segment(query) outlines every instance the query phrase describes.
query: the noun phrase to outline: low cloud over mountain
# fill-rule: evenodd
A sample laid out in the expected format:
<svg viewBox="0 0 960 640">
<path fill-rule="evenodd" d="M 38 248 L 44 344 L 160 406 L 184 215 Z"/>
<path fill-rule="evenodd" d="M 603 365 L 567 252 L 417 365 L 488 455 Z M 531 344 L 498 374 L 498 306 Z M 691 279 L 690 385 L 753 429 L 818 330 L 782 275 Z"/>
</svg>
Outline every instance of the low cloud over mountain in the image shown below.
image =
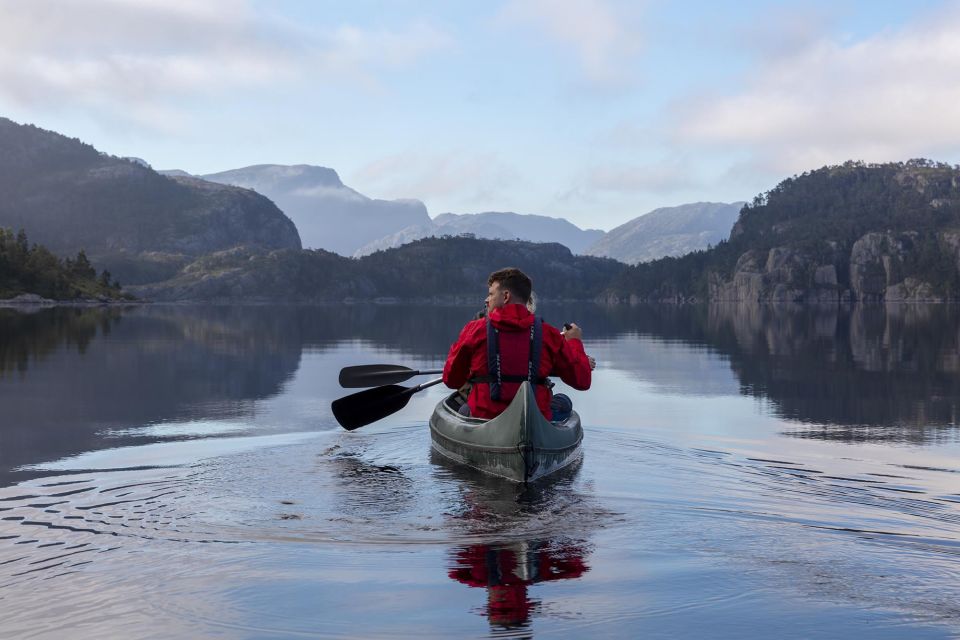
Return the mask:
<svg viewBox="0 0 960 640">
<path fill-rule="evenodd" d="M 200 176 L 205 180 L 252 189 L 272 200 L 296 223 L 304 248 L 324 249 L 348 256 L 367 244 L 384 236 L 412 226 L 430 224 L 430 219 L 423 203 L 417 200 L 395 200 L 389 201 L 372 199 L 344 185 L 333 169 L 309 165 L 257 165 L 248 167 Z"/>
</svg>

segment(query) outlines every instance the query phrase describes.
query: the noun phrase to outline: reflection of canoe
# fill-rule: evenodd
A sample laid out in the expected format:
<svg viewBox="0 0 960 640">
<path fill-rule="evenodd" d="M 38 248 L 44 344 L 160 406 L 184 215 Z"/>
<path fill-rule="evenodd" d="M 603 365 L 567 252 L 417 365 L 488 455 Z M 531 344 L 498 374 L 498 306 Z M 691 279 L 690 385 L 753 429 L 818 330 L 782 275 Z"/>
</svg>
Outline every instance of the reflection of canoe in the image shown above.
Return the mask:
<svg viewBox="0 0 960 640">
<path fill-rule="evenodd" d="M 575 411 L 563 422 L 553 423 L 545 419 L 537 406 L 533 390 L 529 382 L 523 382 L 511 404 L 503 413 L 490 420 L 466 417 L 459 414 L 456 409 L 457 394 L 452 394 L 438 404 L 430 420 L 431 434 L 434 450 L 455 461 L 516 482 L 531 482 L 555 472 L 579 459 L 583 434 L 579 416 Z"/>
</svg>

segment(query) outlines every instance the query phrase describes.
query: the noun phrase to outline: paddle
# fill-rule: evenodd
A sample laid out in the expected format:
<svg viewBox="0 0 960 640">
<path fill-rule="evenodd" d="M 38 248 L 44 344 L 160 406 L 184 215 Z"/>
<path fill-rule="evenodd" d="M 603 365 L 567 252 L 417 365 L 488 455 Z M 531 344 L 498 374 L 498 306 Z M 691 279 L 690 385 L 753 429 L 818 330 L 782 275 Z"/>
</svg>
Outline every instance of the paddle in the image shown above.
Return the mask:
<svg viewBox="0 0 960 640">
<path fill-rule="evenodd" d="M 407 405 L 412 395 L 424 389 L 442 382 L 442 378 L 438 378 L 414 387 L 405 387 L 397 385 L 389 385 L 369 389 L 340 398 L 332 403 L 332 410 L 335 418 L 344 429 L 351 431 L 376 421 L 397 412 Z"/>
<path fill-rule="evenodd" d="M 383 364 L 344 367 L 339 374 L 339 384 L 345 388 L 361 388 L 397 384 L 417 375 L 421 375 L 441 373 L 441 370 L 426 370 L 420 371 L 397 365 Z"/>
</svg>

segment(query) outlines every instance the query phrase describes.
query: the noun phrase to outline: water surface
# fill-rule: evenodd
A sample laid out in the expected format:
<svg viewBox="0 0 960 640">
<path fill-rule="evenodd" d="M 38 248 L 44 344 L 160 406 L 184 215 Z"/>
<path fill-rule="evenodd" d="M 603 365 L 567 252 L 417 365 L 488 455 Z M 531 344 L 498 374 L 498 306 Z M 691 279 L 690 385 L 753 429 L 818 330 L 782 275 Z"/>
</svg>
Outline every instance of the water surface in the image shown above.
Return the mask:
<svg viewBox="0 0 960 640">
<path fill-rule="evenodd" d="M 403 412 L 349 434 L 336 426 L 328 405 L 341 394 L 335 374 L 347 364 L 393 362 L 417 368 L 437 368 L 472 309 L 358 305 L 341 307 L 145 307 L 125 310 L 57 309 L 0 312 L 0 631 L 3 637 L 451 637 L 744 637 L 958 637 L 960 630 L 960 433 L 956 424 L 960 361 L 958 312 L 947 305 L 816 311 L 767 307 L 545 307 L 544 316 L 556 325 L 573 319 L 584 327 L 586 350 L 600 361 L 591 391 L 568 391 L 586 424 L 583 462 L 549 483 L 524 488 L 448 465 L 431 452 L 426 419 L 444 391 L 435 387 L 417 395 Z"/>
</svg>

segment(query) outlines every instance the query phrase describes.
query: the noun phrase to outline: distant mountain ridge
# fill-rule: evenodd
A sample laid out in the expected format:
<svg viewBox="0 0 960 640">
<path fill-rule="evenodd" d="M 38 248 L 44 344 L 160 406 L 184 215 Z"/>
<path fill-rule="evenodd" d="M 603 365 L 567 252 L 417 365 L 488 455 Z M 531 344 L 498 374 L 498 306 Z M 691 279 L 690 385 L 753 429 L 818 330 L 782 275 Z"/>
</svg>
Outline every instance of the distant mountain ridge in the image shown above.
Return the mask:
<svg viewBox="0 0 960 640">
<path fill-rule="evenodd" d="M 344 185 L 335 170 L 321 166 L 263 164 L 198 176 L 207 181 L 251 189 L 269 198 L 295 223 L 305 248 L 322 249 L 349 256 L 369 242 L 411 226 L 429 224 L 430 220 L 425 206 L 419 200 L 380 200 L 370 198 Z"/>
<path fill-rule="evenodd" d="M 98 269 L 106 268 L 123 284 L 167 278 L 194 257 L 239 246 L 263 250 L 301 247 L 300 239 L 293 223 L 269 200 L 250 191 L 189 178 L 173 178 L 160 175 L 140 161 L 117 158 L 97 151 L 95 147 L 50 131 L 0 117 L 0 227 L 25 230 L 31 239 L 60 256 L 72 256 L 82 249 Z"/>
<path fill-rule="evenodd" d="M 494 239 L 517 239 L 535 242 L 554 242 L 564 245 L 576 254 L 583 253 L 584 249 L 602 236 L 603 231 L 595 229 L 582 229 L 562 218 L 531 214 L 520 214 L 512 212 L 484 212 L 472 214 L 443 213 L 426 224 L 411 226 L 367 244 L 356 251 L 353 256 L 358 257 L 378 251 L 394 248 L 423 238 L 471 234 L 479 238 Z"/>
<path fill-rule="evenodd" d="M 679 206 L 659 208 L 636 218 L 607 232 L 583 253 L 587 255 L 612 258 L 630 264 L 636 264 L 670 256 L 675 257 L 706 248 L 727 238 L 745 202 L 726 203 L 698 202 Z"/>
</svg>

